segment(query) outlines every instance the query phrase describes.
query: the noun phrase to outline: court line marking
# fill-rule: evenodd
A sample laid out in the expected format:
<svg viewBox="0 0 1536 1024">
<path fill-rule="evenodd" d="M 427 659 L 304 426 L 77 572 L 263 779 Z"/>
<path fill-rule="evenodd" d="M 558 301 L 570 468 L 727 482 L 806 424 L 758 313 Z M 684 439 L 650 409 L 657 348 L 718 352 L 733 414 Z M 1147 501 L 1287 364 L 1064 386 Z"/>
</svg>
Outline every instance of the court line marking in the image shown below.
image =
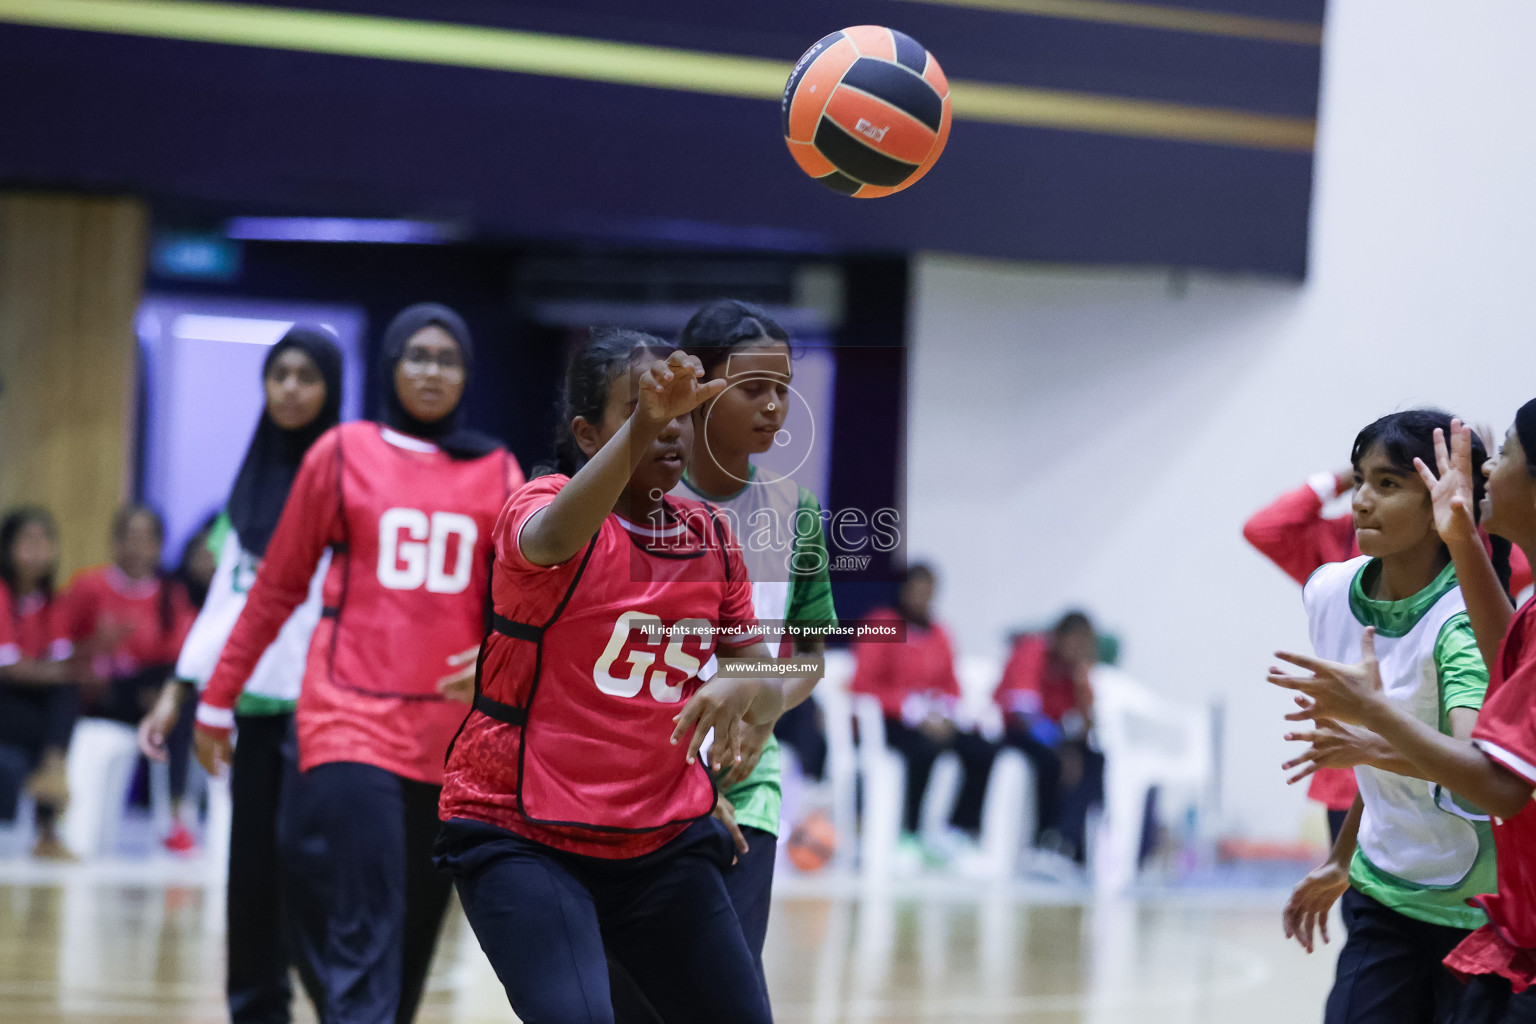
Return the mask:
<svg viewBox="0 0 1536 1024">
<path fill-rule="evenodd" d="M 568 36 L 436 22 L 192 0 L 0 0 L 0 22 L 33 26 L 495 70 L 754 99 L 779 100 L 791 65 L 784 61 Z M 1068 91 L 959 80 L 950 82 L 955 117 L 967 121 L 1293 152 L 1311 152 L 1315 145 L 1316 119 Z"/>
<path fill-rule="evenodd" d="M 1214 12 L 1167 6 L 1122 2 L 1118 0 L 903 0 L 909 2 L 1081 21 L 1273 42 L 1321 47 L 1323 40 L 1323 25 L 1311 22 Z"/>
</svg>

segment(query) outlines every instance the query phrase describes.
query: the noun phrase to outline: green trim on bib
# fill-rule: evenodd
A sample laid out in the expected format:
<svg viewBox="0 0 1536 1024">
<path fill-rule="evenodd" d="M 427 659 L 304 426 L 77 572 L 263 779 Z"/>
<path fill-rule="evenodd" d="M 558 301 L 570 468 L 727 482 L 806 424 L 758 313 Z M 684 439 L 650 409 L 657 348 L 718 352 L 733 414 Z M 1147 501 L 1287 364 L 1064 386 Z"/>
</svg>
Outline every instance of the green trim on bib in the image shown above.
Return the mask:
<svg viewBox="0 0 1536 1024">
<path fill-rule="evenodd" d="M 1353 887 L 1404 916 L 1429 923 L 1473 931 L 1488 923 L 1486 915 L 1481 909 L 1466 904 L 1468 898 L 1497 891 L 1497 878 L 1491 831 L 1488 822 L 1470 822 L 1478 833 L 1479 852 L 1466 876 L 1454 884 L 1443 886 L 1430 886 L 1400 878 L 1375 866 L 1362 851 L 1357 850 L 1351 862 L 1349 877 Z"/>
<path fill-rule="evenodd" d="M 249 692 L 241 693 L 234 710 L 237 716 L 273 716 L 292 713 L 296 709 L 297 701 L 277 698 Z"/>
<path fill-rule="evenodd" d="M 1438 601 L 1458 585 L 1453 564 L 1448 563 L 1429 585 L 1410 597 L 1397 601 L 1382 601 L 1367 597 L 1364 582 L 1368 573 L 1375 580 L 1381 571 L 1381 560 L 1373 558 L 1363 566 L 1351 582 L 1349 590 L 1349 607 L 1354 616 L 1362 625 L 1375 627 L 1381 636 L 1397 638 L 1407 635 Z"/>
</svg>

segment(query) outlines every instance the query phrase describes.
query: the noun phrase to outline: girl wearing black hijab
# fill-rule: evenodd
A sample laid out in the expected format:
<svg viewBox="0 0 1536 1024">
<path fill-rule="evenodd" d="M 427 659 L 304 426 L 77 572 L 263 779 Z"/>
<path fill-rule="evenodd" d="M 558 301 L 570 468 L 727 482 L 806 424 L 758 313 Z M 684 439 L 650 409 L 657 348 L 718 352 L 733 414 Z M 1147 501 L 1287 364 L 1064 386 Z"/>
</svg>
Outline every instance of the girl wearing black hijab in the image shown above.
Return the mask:
<svg viewBox="0 0 1536 1024">
<path fill-rule="evenodd" d="M 294 609 L 260 659 L 236 711 L 240 739 L 230 782 L 233 808 L 227 898 L 228 1002 L 232 1024 L 265 1024 L 290 1020 L 289 963 L 298 963 L 313 999 L 317 994 L 303 957 L 297 957 L 285 919 L 277 841 L 280 803 L 297 767 L 292 724 L 311 635 L 321 614 L 321 592 L 328 554 L 312 577 L 306 599 Z M 261 371 L 266 404 L 226 505 L 207 539 L 218 563 L 205 602 L 181 650 L 174 678 L 139 727 L 140 748 L 150 758 L 164 760 L 179 717 L 184 689 L 205 684 L 241 612 L 305 454 L 324 433 L 339 422 L 343 356 L 328 331 L 316 325 L 297 324 L 269 350 Z"/>
<path fill-rule="evenodd" d="M 242 614 L 203 693 L 197 716 L 197 756 L 211 772 L 229 759 L 229 733 L 238 700 L 262 653 L 306 594 L 311 576 L 328 549 L 332 555 L 323 586 L 324 610 L 311 644 L 296 715 L 300 769 L 287 822 L 293 879 L 304 887 L 302 927 L 322 988 L 322 1019 L 328 1024 L 405 1024 L 414 1018 L 452 883 L 430 864 L 446 749 L 463 718 L 483 628 L 493 526 L 510 492 L 524 480 L 516 461 L 499 443 L 465 426 L 462 399 L 474 364 L 469 330 L 451 309 L 419 304 L 399 314 L 384 333 L 381 356 L 385 401 L 382 422 L 346 423 L 322 436 L 305 456 Z"/>
</svg>

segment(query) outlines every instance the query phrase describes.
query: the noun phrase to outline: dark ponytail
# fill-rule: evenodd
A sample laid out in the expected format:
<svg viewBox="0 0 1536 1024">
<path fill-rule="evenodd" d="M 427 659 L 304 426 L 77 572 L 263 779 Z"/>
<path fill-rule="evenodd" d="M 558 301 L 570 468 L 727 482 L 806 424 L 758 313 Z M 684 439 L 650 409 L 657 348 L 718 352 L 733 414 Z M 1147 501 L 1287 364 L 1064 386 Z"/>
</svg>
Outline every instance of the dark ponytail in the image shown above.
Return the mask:
<svg viewBox="0 0 1536 1024">
<path fill-rule="evenodd" d="M 1441 430 L 1448 443 L 1451 436 L 1451 415 L 1437 409 L 1413 409 L 1384 416 L 1363 428 L 1356 438 L 1351 451 L 1351 464 L 1358 469 L 1361 459 L 1374 447 L 1380 444 L 1393 468 L 1405 474 L 1418 475 L 1413 460 L 1418 459 L 1433 468 L 1436 464 L 1433 435 L 1436 429 Z M 1486 481 L 1481 469 L 1489 454 L 1482 438 L 1471 432 L 1471 476 L 1473 488 L 1473 521 L 1479 520 Z M 1491 545 L 1494 568 L 1504 590 L 1508 593 L 1511 575 L 1509 542 L 1494 536 Z"/>
<path fill-rule="evenodd" d="M 563 387 L 557 405 L 553 462 L 536 465 L 533 471 L 534 477 L 556 473 L 574 475 L 587 461 L 572 432 L 571 423 L 578 415 L 594 424 L 601 420 L 607 405 L 612 384 L 640 360 L 665 359 L 676 348 L 659 338 L 636 330 L 604 328 L 593 330 L 587 342 L 574 353 L 566 372 Z"/>
<path fill-rule="evenodd" d="M 718 376 L 717 369 L 736 349 L 767 340 L 791 346 L 787 331 L 763 309 L 750 303 L 734 299 L 723 299 L 710 302 L 698 310 L 683 329 L 678 347 L 701 360 L 706 380 Z"/>
</svg>

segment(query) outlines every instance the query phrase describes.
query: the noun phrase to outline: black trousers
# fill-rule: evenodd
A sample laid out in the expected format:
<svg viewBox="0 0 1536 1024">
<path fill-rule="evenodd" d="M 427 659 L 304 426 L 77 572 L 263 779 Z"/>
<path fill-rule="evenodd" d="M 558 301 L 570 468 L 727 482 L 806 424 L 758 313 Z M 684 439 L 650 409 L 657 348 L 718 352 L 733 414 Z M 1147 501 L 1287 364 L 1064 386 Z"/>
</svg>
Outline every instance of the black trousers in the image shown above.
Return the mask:
<svg viewBox="0 0 1536 1024">
<path fill-rule="evenodd" d="M 80 698 L 78 685 L 52 685 L 32 686 L 0 682 L 0 746 L 15 751 L 13 757 L 5 759 L 25 768 L 0 782 L 5 791 L 0 794 L 0 819 L 12 818 L 19 790 L 27 775 L 38 766 L 46 749 L 67 750 L 79 712 Z M 39 805 L 34 811 L 40 828 L 51 825 L 57 813 L 55 808 Z"/>
<path fill-rule="evenodd" d="M 1455 1024 L 1536 1024 L 1536 987 L 1529 988 L 1518 994 L 1513 994 L 1511 983 L 1500 975 L 1477 975 L 1468 982 L 1453 1020 Z"/>
<path fill-rule="evenodd" d="M 292 714 L 237 716 L 237 736 L 231 778 L 232 817 L 227 900 L 227 998 L 232 1024 L 288 1024 L 291 1018 L 290 964 L 297 967 L 308 994 L 318 1010 L 324 1000 L 311 962 L 299 953 L 304 948 L 297 931 L 287 866 L 280 854 L 280 824 L 284 819 L 284 796 L 297 782 L 297 757 Z"/>
<path fill-rule="evenodd" d="M 767 988 L 762 960 L 771 903 L 773 872 L 776 859 L 777 838 L 772 832 L 744 825 L 741 829 L 750 849 L 746 855 L 736 852 L 736 862 L 724 871 L 723 875 L 728 895 L 734 908 L 766 996 Z M 625 969 L 610 954 L 608 960 L 615 1024 L 664 1024 Z"/>
<path fill-rule="evenodd" d="M 721 874 L 735 849 L 723 826 L 707 817 L 658 850 L 636 858 L 607 860 L 562 852 L 482 823 L 455 819 L 444 825 L 436 862 L 452 874 L 468 918 L 518 1017 L 528 1024 L 614 1024 L 608 957 L 622 968 L 658 1017 L 668 1024 L 769 1024 L 771 1019 L 765 993 Z"/>
<path fill-rule="evenodd" d="M 774 727 L 774 735 L 783 743 L 794 749 L 805 775 L 811 779 L 822 780 L 825 776 L 825 767 L 828 754 L 828 744 L 819 709 L 813 701 L 806 700 L 792 708 L 779 718 Z"/>
<path fill-rule="evenodd" d="M 947 743 L 939 743 L 921 731 L 908 726 L 900 718 L 888 717 L 885 722 L 887 744 L 901 755 L 906 764 L 906 787 L 903 814 L 903 831 L 917 833 L 921 826 L 921 807 L 935 761 L 944 752 L 953 750 L 962 762 L 962 786 L 950 818 L 951 825 L 974 836 L 979 833 L 987 783 L 996 754 L 996 747 L 975 733 L 957 731 Z"/>
<path fill-rule="evenodd" d="M 297 774 L 284 828 L 283 854 L 289 868 L 306 958 L 312 956 L 321 990 L 323 1024 L 410 1024 L 422 996 L 451 889 L 451 881 L 432 867 L 432 847 L 439 828 L 437 809 L 440 787 L 403 778 L 383 769 L 359 763 L 331 763 Z"/>
<path fill-rule="evenodd" d="M 1037 820 L 1033 841 L 1038 846 L 1045 834 L 1051 831 L 1060 832 L 1062 812 L 1061 773 L 1061 760 L 1056 749 L 1042 742 L 1026 728 L 1013 728 L 1006 731 L 1003 742 L 1023 753 L 1031 765 L 1035 779 Z"/>
<path fill-rule="evenodd" d="M 1342 810 L 1330 809 L 1326 810 L 1326 815 L 1330 838 L 1330 843 L 1336 842 L 1349 813 L 1348 809 Z"/>
<path fill-rule="evenodd" d="M 79 687 L 74 685 L 25 685 L 0 682 L 0 745 L 16 747 L 24 751 L 33 768 L 38 763 L 44 750 L 51 748 L 67 749 L 79 711 L 80 702 Z"/>
<path fill-rule="evenodd" d="M 1426 923 L 1400 914 L 1350 886 L 1342 897 L 1342 911 L 1350 923 L 1348 936 L 1337 962 L 1335 983 L 1326 1003 L 1325 1024 L 1449 1024 L 1454 1020 L 1464 988 L 1440 961 L 1470 933 L 1466 930 Z"/>
</svg>

